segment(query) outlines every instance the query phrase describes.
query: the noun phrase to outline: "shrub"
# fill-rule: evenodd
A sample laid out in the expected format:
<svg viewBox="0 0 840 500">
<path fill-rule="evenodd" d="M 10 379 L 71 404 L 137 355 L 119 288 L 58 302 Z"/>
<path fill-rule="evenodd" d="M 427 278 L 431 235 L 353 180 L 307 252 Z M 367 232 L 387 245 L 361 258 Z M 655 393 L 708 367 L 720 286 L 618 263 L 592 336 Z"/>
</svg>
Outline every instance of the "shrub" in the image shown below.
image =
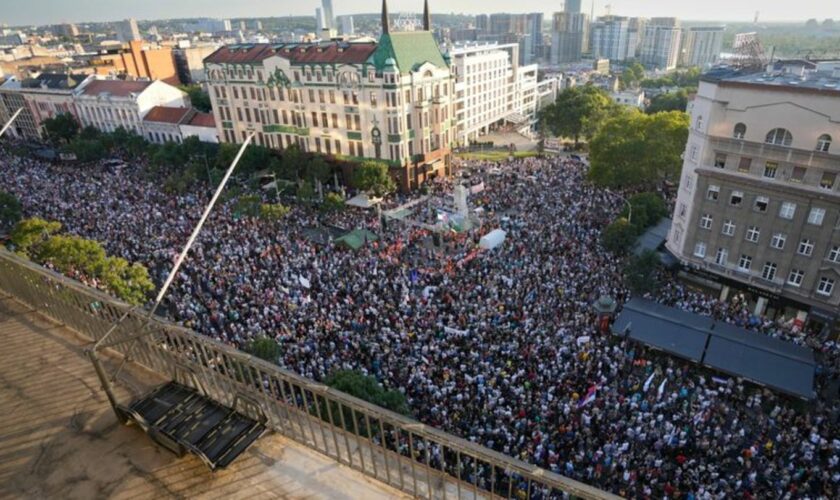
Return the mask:
<svg viewBox="0 0 840 500">
<path fill-rule="evenodd" d="M 602 233 L 601 238 L 602 245 L 608 250 L 619 255 L 626 255 L 632 248 L 638 235 L 637 229 L 624 218 L 620 218 L 606 227 Z"/>
</svg>

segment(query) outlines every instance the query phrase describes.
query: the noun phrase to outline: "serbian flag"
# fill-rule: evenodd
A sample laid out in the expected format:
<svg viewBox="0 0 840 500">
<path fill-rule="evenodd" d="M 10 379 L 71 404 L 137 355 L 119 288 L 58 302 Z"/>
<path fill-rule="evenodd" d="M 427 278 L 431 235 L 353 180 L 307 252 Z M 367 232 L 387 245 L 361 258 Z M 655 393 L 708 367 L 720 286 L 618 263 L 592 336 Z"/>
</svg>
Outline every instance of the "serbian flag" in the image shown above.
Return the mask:
<svg viewBox="0 0 840 500">
<path fill-rule="evenodd" d="M 598 386 L 594 385 L 589 388 L 585 397 L 581 399 L 578 404 L 578 408 L 581 408 L 591 403 L 595 400 L 597 391 L 597 387 Z"/>
</svg>

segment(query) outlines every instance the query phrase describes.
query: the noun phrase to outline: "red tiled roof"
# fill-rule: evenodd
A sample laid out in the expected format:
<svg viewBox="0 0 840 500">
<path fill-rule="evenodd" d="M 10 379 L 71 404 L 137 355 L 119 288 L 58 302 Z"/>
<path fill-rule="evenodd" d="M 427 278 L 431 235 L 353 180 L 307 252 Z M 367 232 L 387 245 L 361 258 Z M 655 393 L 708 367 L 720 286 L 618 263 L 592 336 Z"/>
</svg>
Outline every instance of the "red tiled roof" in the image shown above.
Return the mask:
<svg viewBox="0 0 840 500">
<path fill-rule="evenodd" d="M 180 124 L 185 117 L 190 112 L 190 108 L 182 107 L 174 107 L 154 106 L 143 118 L 144 121 L 176 124 Z"/>
<path fill-rule="evenodd" d="M 189 122 L 189 125 L 193 126 L 202 127 L 215 128 L 215 121 L 214 117 L 212 113 L 196 112 L 192 118 Z"/>
<path fill-rule="evenodd" d="M 107 92 L 114 96 L 125 97 L 132 93 L 139 93 L 146 89 L 153 82 L 149 81 L 134 81 L 112 80 L 92 80 L 84 89 L 83 94 L 95 96 L 103 92 Z"/>
<path fill-rule="evenodd" d="M 257 63 L 275 55 L 299 64 L 330 64 L 334 63 L 353 64 L 359 64 L 365 62 L 377 48 L 377 44 L 372 42 L 360 43 L 330 42 L 328 43 L 314 43 L 302 44 L 298 43 L 278 44 L 257 44 L 231 45 L 222 47 L 203 60 L 207 63 L 238 64 Z"/>
</svg>

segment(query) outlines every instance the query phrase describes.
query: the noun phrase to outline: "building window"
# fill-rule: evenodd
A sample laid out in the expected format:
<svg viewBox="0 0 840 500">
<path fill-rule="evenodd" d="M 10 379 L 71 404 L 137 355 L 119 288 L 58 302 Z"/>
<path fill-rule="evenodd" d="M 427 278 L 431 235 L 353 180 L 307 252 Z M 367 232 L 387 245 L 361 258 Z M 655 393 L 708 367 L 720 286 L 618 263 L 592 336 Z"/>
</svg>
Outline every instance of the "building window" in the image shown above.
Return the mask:
<svg viewBox="0 0 840 500">
<path fill-rule="evenodd" d="M 835 283 L 835 280 L 827 277 L 822 277 L 818 285 L 817 289 L 817 293 L 825 296 L 829 296 L 832 294 Z"/>
<path fill-rule="evenodd" d="M 775 179 L 778 168 L 778 162 L 772 162 L 768 161 L 765 165 L 763 176 L 769 179 Z"/>
<path fill-rule="evenodd" d="M 714 162 L 714 166 L 718 168 L 725 168 L 726 161 L 727 155 L 723 153 L 716 153 Z"/>
<path fill-rule="evenodd" d="M 695 246 L 694 252 L 694 256 L 701 258 L 704 258 L 706 253 L 706 244 L 703 242 L 698 242 Z"/>
<path fill-rule="evenodd" d="M 701 217 L 700 222 L 700 227 L 704 229 L 710 229 L 712 225 L 713 220 L 712 216 L 708 214 L 705 214 Z"/>
<path fill-rule="evenodd" d="M 771 240 L 771 247 L 775 249 L 782 250 L 784 247 L 786 240 L 786 235 L 783 233 L 775 233 Z"/>
<path fill-rule="evenodd" d="M 715 258 L 715 263 L 722 266 L 727 266 L 728 252 L 725 248 L 718 248 Z"/>
<path fill-rule="evenodd" d="M 753 258 L 747 255 L 742 255 L 739 260 L 738 264 L 738 268 L 743 271 L 749 271 L 751 266 L 752 259 Z"/>
<path fill-rule="evenodd" d="M 733 206 L 740 206 L 743 200 L 743 192 L 739 191 L 732 191 L 730 199 L 730 204 Z"/>
<path fill-rule="evenodd" d="M 820 152 L 827 152 L 829 151 L 832 140 L 831 136 L 827 134 L 822 134 L 818 139 L 817 143 L 816 150 Z"/>
<path fill-rule="evenodd" d="M 840 246 L 833 246 L 828 255 L 828 260 L 831 262 L 836 263 L 840 263 Z"/>
<path fill-rule="evenodd" d="M 717 201 L 719 197 L 720 187 L 716 185 L 709 185 L 707 192 L 707 200 L 713 201 Z"/>
<path fill-rule="evenodd" d="M 790 220 L 793 219 L 796 209 L 796 204 L 789 202 L 783 202 L 781 206 L 780 205 L 779 217 Z"/>
<path fill-rule="evenodd" d="M 749 173 L 750 171 L 752 159 L 748 157 L 741 157 L 739 161 L 738 170 L 739 172 L 744 173 Z"/>
<path fill-rule="evenodd" d="M 722 234 L 729 236 L 730 236 L 734 235 L 736 227 L 736 225 L 730 220 L 725 220 L 722 227 Z"/>
<path fill-rule="evenodd" d="M 800 244 L 798 248 L 798 253 L 805 256 L 811 256 L 813 252 L 814 246 L 814 242 L 806 238 L 801 240 Z"/>
<path fill-rule="evenodd" d="M 756 196 L 754 204 L 754 210 L 762 213 L 767 211 L 769 204 L 769 198 L 762 196 Z"/>
<path fill-rule="evenodd" d="M 788 277 L 787 284 L 798 287 L 802 284 L 804 277 L 804 271 L 796 269 L 792 269 Z"/>
<path fill-rule="evenodd" d="M 770 281 L 774 280 L 776 275 L 777 269 L 777 264 L 770 262 L 766 262 L 762 270 L 762 278 L 766 280 Z"/>
<path fill-rule="evenodd" d="M 683 218 L 685 218 L 687 211 L 687 207 L 685 203 L 680 203 L 679 212 L 678 212 L 680 217 Z"/>
<path fill-rule="evenodd" d="M 794 167 L 791 176 L 790 181 L 796 183 L 802 183 L 804 179 L 806 171 L 805 167 Z"/>
<path fill-rule="evenodd" d="M 371 92 L 370 95 L 370 103 L 372 108 L 376 108 L 377 106 L 377 96 L 376 92 Z"/>
<path fill-rule="evenodd" d="M 703 122 L 703 118 L 702 115 L 700 116 L 698 116 L 696 120 L 696 124 L 695 128 L 699 130 L 702 129 Z"/>
<path fill-rule="evenodd" d="M 835 173 L 829 172 L 824 172 L 821 179 L 820 183 L 820 187 L 824 189 L 831 190 L 835 183 L 837 177 Z"/>
<path fill-rule="evenodd" d="M 807 220 L 809 224 L 820 226 L 822 225 L 826 212 L 826 210 L 822 208 L 812 208 L 810 212 Z"/>
<path fill-rule="evenodd" d="M 776 128 L 767 133 L 765 138 L 765 142 L 769 144 L 784 146 L 790 146 L 792 142 L 792 137 L 791 133 L 787 130 L 783 128 Z"/>
<path fill-rule="evenodd" d="M 697 153 L 698 149 L 696 145 L 692 144 L 690 148 L 690 160 L 692 161 L 696 161 L 697 157 Z"/>
<path fill-rule="evenodd" d="M 745 237 L 746 240 L 754 243 L 758 242 L 760 234 L 760 230 L 755 226 L 749 226 L 746 232 Z"/>
<path fill-rule="evenodd" d="M 737 139 L 742 139 L 745 137 L 746 129 L 746 125 L 742 123 L 739 123 L 735 125 L 733 133 L 733 137 Z"/>
</svg>

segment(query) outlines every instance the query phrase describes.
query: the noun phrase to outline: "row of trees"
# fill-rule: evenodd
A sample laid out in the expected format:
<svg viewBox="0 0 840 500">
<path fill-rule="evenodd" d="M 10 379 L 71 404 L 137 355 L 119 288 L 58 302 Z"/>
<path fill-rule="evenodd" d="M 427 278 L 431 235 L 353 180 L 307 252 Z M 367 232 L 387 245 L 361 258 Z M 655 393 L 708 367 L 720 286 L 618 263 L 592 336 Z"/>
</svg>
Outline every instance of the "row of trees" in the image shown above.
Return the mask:
<svg viewBox="0 0 840 500">
<path fill-rule="evenodd" d="M 154 289 L 154 285 L 149 277 L 147 268 L 138 263 L 131 264 L 123 258 L 108 256 L 100 243 L 73 235 L 60 233 L 62 224 L 36 217 L 20 220 L 11 232 L 9 242 L 14 251 L 40 264 L 50 264 L 56 271 L 69 275 L 79 275 L 88 280 L 94 280 L 117 297 L 131 304 L 144 304 Z"/>
<path fill-rule="evenodd" d="M 589 141 L 591 168 L 589 174 L 592 181 L 601 186 L 614 188 L 649 189 L 663 180 L 678 178 L 681 165 L 681 157 L 688 135 L 688 118 L 685 113 L 676 111 L 645 114 L 635 109 L 616 105 L 604 90 L 591 85 L 570 88 L 561 93 L 555 103 L 545 107 L 540 116 L 543 126 L 555 136 L 573 138 L 577 147 L 582 137 Z"/>
<path fill-rule="evenodd" d="M 111 133 L 104 133 L 93 127 L 81 128 L 72 114 L 62 114 L 45 121 L 44 126 L 51 141 L 68 152 L 76 155 L 78 161 L 91 162 L 103 159 L 114 154 L 124 154 L 130 157 L 145 157 L 149 159 L 150 169 L 148 173 L 156 179 L 163 179 L 164 188 L 172 192 L 183 192 L 196 182 L 205 180 L 214 185 L 220 181 L 225 171 L 238 153 L 239 145 L 226 143 L 218 145 L 203 143 L 196 137 L 188 137 L 180 143 L 168 142 L 161 145 L 149 143 L 141 136 L 122 128 L 117 129 Z M 252 144 L 246 150 L 237 166 L 237 176 L 247 178 L 257 173 L 269 173 L 276 177 L 296 184 L 300 187 L 309 182 L 309 188 L 330 182 L 339 169 L 340 163 L 328 163 L 324 156 L 306 153 L 295 146 L 288 147 L 281 155 L 267 147 Z M 354 166 L 350 180 L 353 188 L 381 195 L 395 191 L 396 186 L 388 171 L 388 166 L 383 163 L 370 161 Z"/>
</svg>

